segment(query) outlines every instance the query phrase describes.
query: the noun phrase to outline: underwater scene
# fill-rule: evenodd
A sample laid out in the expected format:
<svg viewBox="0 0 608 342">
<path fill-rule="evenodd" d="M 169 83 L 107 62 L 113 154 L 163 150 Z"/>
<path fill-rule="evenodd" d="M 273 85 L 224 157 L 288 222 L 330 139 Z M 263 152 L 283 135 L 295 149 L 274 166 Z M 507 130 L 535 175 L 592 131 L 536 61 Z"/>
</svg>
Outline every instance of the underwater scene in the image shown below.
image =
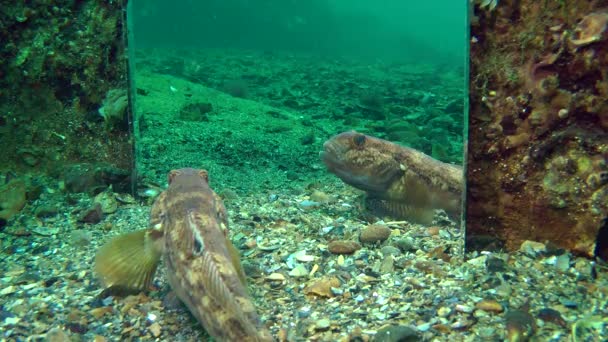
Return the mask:
<svg viewBox="0 0 608 342">
<path fill-rule="evenodd" d="M 21 3 L 0 0 L 0 58 L 0 130 L 5 151 L 0 159 L 0 341 L 605 341 L 608 334 L 608 146 L 605 121 L 608 116 L 608 2 L 445 0 L 424 3 L 399 0 L 352 0 L 64 1 Z"/>
</svg>

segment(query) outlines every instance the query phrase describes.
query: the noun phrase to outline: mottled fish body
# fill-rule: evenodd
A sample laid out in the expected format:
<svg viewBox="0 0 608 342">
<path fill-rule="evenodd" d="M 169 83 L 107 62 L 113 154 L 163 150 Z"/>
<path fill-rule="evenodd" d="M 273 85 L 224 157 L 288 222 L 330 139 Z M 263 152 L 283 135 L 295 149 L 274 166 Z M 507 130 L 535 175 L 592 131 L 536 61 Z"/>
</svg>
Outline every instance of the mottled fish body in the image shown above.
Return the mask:
<svg viewBox="0 0 608 342">
<path fill-rule="evenodd" d="M 237 250 L 230 241 L 226 211 L 220 197 L 209 187 L 207 170 L 180 169 L 169 172 L 169 186 L 156 200 L 151 211 L 150 226 L 148 230 L 126 234 L 115 238 L 101 248 L 96 259 L 96 270 L 107 285 L 117 285 L 144 290 L 148 288 L 161 256 L 167 270 L 166 274 L 172 289 L 211 336 L 218 341 L 272 341 L 272 337 L 262 324 L 247 290 Z"/>
<path fill-rule="evenodd" d="M 463 172 L 461 167 L 439 161 L 417 150 L 359 133 L 352 131 L 336 135 L 325 142 L 321 158 L 329 170 L 346 183 L 367 193 L 366 204 L 368 208 L 385 215 L 428 224 L 433 219 L 434 209 L 444 209 L 453 219 L 458 219 L 460 215 L 463 186 Z"/>
</svg>

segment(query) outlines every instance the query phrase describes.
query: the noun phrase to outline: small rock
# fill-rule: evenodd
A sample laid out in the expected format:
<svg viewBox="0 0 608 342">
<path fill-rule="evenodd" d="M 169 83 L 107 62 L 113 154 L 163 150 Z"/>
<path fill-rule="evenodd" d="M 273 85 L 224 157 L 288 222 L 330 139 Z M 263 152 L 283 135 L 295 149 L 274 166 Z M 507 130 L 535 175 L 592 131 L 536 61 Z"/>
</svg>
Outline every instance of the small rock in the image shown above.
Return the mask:
<svg viewBox="0 0 608 342">
<path fill-rule="evenodd" d="M 89 245 L 93 238 L 92 233 L 84 230 L 75 230 L 71 232 L 69 240 L 71 244 L 75 246 L 82 247 Z"/>
<path fill-rule="evenodd" d="M 506 270 L 506 261 L 498 257 L 493 256 L 489 256 L 486 260 L 486 269 L 491 273 L 501 272 L 505 272 Z"/>
<path fill-rule="evenodd" d="M 46 337 L 46 341 L 49 342 L 69 342 L 71 341 L 68 334 L 62 329 L 60 328 L 53 328 L 47 332 Z"/>
<path fill-rule="evenodd" d="M 311 314 L 311 308 L 308 306 L 306 306 L 298 310 L 297 314 L 298 318 L 308 318 Z"/>
<path fill-rule="evenodd" d="M 362 229 L 361 233 L 359 238 L 362 243 L 369 243 L 382 242 L 386 240 L 390 235 L 392 231 L 388 226 L 380 224 L 372 224 Z"/>
<path fill-rule="evenodd" d="M 55 235 L 59 232 L 59 228 L 55 227 L 52 228 L 43 226 L 37 226 L 31 229 L 31 231 L 37 235 L 46 236 L 50 236 Z"/>
<path fill-rule="evenodd" d="M 161 327 L 159 323 L 157 321 L 149 326 L 149 329 L 152 335 L 156 338 L 160 336 L 161 334 Z"/>
<path fill-rule="evenodd" d="M 361 248 L 360 244 L 354 241 L 346 240 L 337 240 L 329 243 L 328 248 L 329 252 L 333 254 L 351 254 L 360 249 Z"/>
<path fill-rule="evenodd" d="M 400 249 L 396 247 L 392 246 L 383 246 L 380 251 L 383 254 L 381 255 L 387 256 L 391 255 L 392 256 L 399 256 L 401 253 Z"/>
<path fill-rule="evenodd" d="M 402 238 L 395 241 L 394 243 L 397 248 L 402 252 L 415 252 L 416 250 L 414 241 L 412 238 L 406 237 L 407 238 Z"/>
<path fill-rule="evenodd" d="M 298 205 L 301 209 L 308 210 L 313 210 L 319 208 L 321 205 L 321 203 L 314 201 L 308 200 L 304 200 L 300 202 L 299 201 Z"/>
<path fill-rule="evenodd" d="M 293 269 L 289 272 L 289 276 L 296 277 L 294 278 L 306 277 L 309 273 L 309 272 L 304 265 L 300 264 Z"/>
<path fill-rule="evenodd" d="M 109 190 L 102 192 L 95 196 L 94 203 L 99 203 L 101 207 L 102 214 L 108 214 L 116 212 L 118 208 L 118 202 L 115 197 L 114 193 Z"/>
<path fill-rule="evenodd" d="M 503 311 L 503 306 L 495 300 L 489 299 L 484 299 L 476 303 L 475 307 L 480 310 L 482 310 L 488 312 L 492 312 L 499 313 Z"/>
<path fill-rule="evenodd" d="M 505 329 L 507 333 L 506 340 L 509 341 L 527 341 L 530 336 L 534 335 L 536 328 L 536 322 L 535 318 L 531 316 L 527 310 L 515 309 L 517 310 L 510 310 L 506 313 L 504 318 L 505 322 Z"/>
<path fill-rule="evenodd" d="M 58 212 L 57 208 L 55 206 L 47 205 L 42 205 L 36 208 L 34 213 L 36 217 L 41 218 L 46 218 L 55 216 Z"/>
<path fill-rule="evenodd" d="M 411 327 L 402 325 L 388 325 L 390 326 L 385 326 L 379 329 L 376 334 L 373 341 L 376 342 L 411 342 L 420 341 L 421 337 L 415 329 Z"/>
<path fill-rule="evenodd" d="M 389 256 L 384 257 L 381 263 L 380 268 L 380 273 L 385 274 L 386 274 L 390 273 L 394 271 L 394 259 L 392 255 L 387 255 Z"/>
<path fill-rule="evenodd" d="M 430 236 L 435 236 L 439 234 L 440 230 L 441 229 L 437 226 L 432 226 L 427 229 L 427 234 Z"/>
<path fill-rule="evenodd" d="M 564 298 L 560 298 L 559 301 L 561 304 L 568 308 L 574 308 L 578 307 L 578 305 L 577 301 L 572 300 Z"/>
<path fill-rule="evenodd" d="M 546 247 L 545 244 L 538 242 L 527 240 L 521 244 L 519 251 L 522 252 L 527 255 L 534 258 L 538 256 L 546 251 Z"/>
<path fill-rule="evenodd" d="M 284 281 L 285 279 L 284 275 L 276 272 L 271 274 L 264 278 L 270 281 Z"/>
<path fill-rule="evenodd" d="M 451 309 L 447 307 L 440 307 L 437 312 L 437 315 L 440 317 L 446 317 L 451 313 Z"/>
<path fill-rule="evenodd" d="M 16 292 L 18 288 L 13 285 L 10 285 L 0 290 L 0 296 L 5 296 Z"/>
<path fill-rule="evenodd" d="M 88 313 L 96 319 L 99 319 L 105 315 L 105 314 L 109 314 L 112 313 L 112 307 L 108 306 L 103 306 L 105 307 L 100 307 L 91 309 Z"/>
<path fill-rule="evenodd" d="M 338 266 L 343 266 L 345 262 L 345 259 L 343 255 L 341 254 L 340 254 L 337 259 L 337 262 Z"/>
<path fill-rule="evenodd" d="M 319 297 L 325 297 L 330 298 L 334 296 L 333 292 L 331 290 L 332 287 L 337 288 L 341 286 L 340 280 L 336 277 L 323 277 L 325 278 L 314 279 L 309 285 L 304 288 L 304 293 L 308 295 L 315 295 Z"/>
<path fill-rule="evenodd" d="M 538 318 L 546 322 L 550 322 L 560 326 L 564 328 L 567 328 L 568 324 L 559 311 L 549 308 L 542 308 L 538 313 Z"/>
<path fill-rule="evenodd" d="M 315 322 L 315 329 L 319 331 L 325 331 L 330 328 L 331 323 L 329 319 L 323 318 L 324 319 L 320 319 Z"/>
<path fill-rule="evenodd" d="M 294 255 L 295 259 L 300 262 L 311 262 L 315 260 L 315 257 L 311 255 L 306 254 L 306 251 L 295 252 Z"/>
<path fill-rule="evenodd" d="M 458 304 L 455 306 L 455 310 L 458 312 L 469 313 L 473 312 L 474 309 L 471 306 L 462 304 Z"/>
<path fill-rule="evenodd" d="M 558 270 L 562 272 L 566 272 L 569 269 L 570 265 L 570 259 L 569 254 L 566 253 L 561 255 L 556 258 L 555 262 L 555 266 Z"/>
<path fill-rule="evenodd" d="M 574 265 L 574 269 L 583 277 L 592 277 L 593 267 L 591 261 L 581 258 L 576 261 Z"/>
<path fill-rule="evenodd" d="M 101 205 L 100 203 L 95 203 L 92 207 L 88 209 L 83 212 L 82 213 L 78 219 L 79 222 L 95 224 L 95 223 L 99 223 L 102 219 L 103 215 Z"/>
<path fill-rule="evenodd" d="M 315 202 L 322 203 L 327 203 L 332 201 L 332 198 L 327 194 L 321 191 L 317 190 L 316 190 L 310 195 L 310 199 Z"/>
</svg>

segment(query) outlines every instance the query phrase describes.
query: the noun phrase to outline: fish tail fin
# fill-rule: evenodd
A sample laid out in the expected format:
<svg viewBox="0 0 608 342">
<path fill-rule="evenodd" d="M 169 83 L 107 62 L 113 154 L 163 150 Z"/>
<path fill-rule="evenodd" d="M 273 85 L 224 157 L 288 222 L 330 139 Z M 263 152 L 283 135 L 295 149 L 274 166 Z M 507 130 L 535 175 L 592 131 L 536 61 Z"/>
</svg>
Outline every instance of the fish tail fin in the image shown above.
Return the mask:
<svg viewBox="0 0 608 342">
<path fill-rule="evenodd" d="M 100 248 L 96 255 L 95 262 L 95 271 L 105 286 L 113 286 L 117 285 L 136 290 L 147 290 L 151 283 L 160 260 L 161 252 L 158 247 L 156 234 L 161 233 L 153 230 L 141 230 L 134 232 L 128 233 L 115 237 Z"/>
</svg>

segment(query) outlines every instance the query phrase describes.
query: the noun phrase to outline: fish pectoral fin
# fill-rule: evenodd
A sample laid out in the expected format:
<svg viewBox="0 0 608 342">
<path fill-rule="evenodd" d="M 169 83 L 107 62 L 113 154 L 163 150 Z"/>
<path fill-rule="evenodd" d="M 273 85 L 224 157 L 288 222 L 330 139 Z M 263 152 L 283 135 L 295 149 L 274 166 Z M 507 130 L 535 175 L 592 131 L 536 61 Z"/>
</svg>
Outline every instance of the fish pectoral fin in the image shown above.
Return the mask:
<svg viewBox="0 0 608 342">
<path fill-rule="evenodd" d="M 435 213 L 434 208 L 414 206 L 399 202 L 367 197 L 365 200 L 365 207 L 376 215 L 383 216 L 388 216 L 397 219 L 403 219 L 415 223 L 426 225 L 432 224 Z"/>
<path fill-rule="evenodd" d="M 238 250 L 228 238 L 227 237 L 226 242 L 227 248 L 229 252 L 231 258 L 231 262 L 238 275 L 239 279 L 244 287 L 247 288 L 246 285 L 246 276 L 242 267 L 240 259 L 240 254 Z"/>
<path fill-rule="evenodd" d="M 139 290 L 146 290 L 150 285 L 153 279 L 157 267 L 159 263 L 161 254 L 158 245 L 158 232 L 151 230 L 141 230 L 135 232 L 127 233 L 113 238 L 100 248 L 96 255 L 94 269 L 104 286 L 121 286 L 132 289 Z"/>
</svg>

